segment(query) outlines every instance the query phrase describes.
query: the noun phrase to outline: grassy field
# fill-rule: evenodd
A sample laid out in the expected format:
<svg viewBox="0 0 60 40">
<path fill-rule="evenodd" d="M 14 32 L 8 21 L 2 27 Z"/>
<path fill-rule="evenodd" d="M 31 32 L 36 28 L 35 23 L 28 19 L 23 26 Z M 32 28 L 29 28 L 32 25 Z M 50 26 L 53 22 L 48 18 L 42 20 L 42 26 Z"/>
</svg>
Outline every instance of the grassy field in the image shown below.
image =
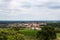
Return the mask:
<svg viewBox="0 0 60 40">
<path fill-rule="evenodd" d="M 25 35 L 26 40 L 36 40 L 36 38 L 37 30 L 25 29 L 23 30 L 19 30 L 20 33 Z"/>
</svg>

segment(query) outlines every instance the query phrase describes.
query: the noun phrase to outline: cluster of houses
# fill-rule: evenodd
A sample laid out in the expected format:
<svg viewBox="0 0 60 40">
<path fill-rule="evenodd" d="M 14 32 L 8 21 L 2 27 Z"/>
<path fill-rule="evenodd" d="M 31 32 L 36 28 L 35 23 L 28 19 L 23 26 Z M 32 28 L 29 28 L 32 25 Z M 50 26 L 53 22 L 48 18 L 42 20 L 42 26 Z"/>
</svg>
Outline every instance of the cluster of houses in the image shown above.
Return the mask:
<svg viewBox="0 0 60 40">
<path fill-rule="evenodd" d="M 4 24 L 0 24 L 0 27 L 22 27 L 34 29 L 40 30 L 40 27 L 44 27 L 42 26 L 46 25 L 48 24 L 45 22 L 38 22 L 40 23 L 34 22 L 30 22 L 32 23 L 28 22 L 26 23 L 14 23 Z"/>
<path fill-rule="evenodd" d="M 12 27 L 22 27 L 34 29 L 40 30 L 40 27 L 44 27 L 42 26 L 47 25 L 45 22 L 37 23 L 33 22 L 31 23 L 18 23 L 8 24 L 8 28 L 9 26 Z"/>
</svg>

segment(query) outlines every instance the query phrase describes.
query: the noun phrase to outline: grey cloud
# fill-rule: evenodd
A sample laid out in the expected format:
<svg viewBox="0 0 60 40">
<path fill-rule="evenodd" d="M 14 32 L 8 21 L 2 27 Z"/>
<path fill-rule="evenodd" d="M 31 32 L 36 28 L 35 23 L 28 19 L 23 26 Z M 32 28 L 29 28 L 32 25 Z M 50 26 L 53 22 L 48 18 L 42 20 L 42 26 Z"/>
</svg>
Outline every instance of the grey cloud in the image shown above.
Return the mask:
<svg viewBox="0 0 60 40">
<path fill-rule="evenodd" d="M 0 12 L 0 13 L 4 14 L 15 13 L 20 13 L 22 11 L 19 9 L 5 9 Z"/>
<path fill-rule="evenodd" d="M 60 3 L 56 2 L 50 2 L 46 4 L 46 7 L 50 9 L 60 9 Z"/>
<path fill-rule="evenodd" d="M 31 5 L 23 5 L 20 7 L 27 8 L 31 8 Z"/>
<path fill-rule="evenodd" d="M 12 0 L 3 0 L 0 4 L 0 9 L 7 9 L 9 4 L 11 1 Z"/>
<path fill-rule="evenodd" d="M 10 9 L 12 10 L 8 13 L 12 12 L 10 13 L 17 13 L 17 14 L 21 13 L 21 10 L 19 9 Z"/>
<path fill-rule="evenodd" d="M 30 8 L 31 7 L 31 3 L 27 2 L 22 2 L 22 3 L 21 7 L 26 8 Z"/>
<path fill-rule="evenodd" d="M 22 2 L 22 6 L 20 7 L 27 8 L 38 7 L 38 8 L 43 7 L 44 7 L 44 4 L 40 4 L 34 3 L 26 2 Z"/>
<path fill-rule="evenodd" d="M 11 0 L 3 0 L 3 2 L 9 2 L 13 0 Z"/>
<path fill-rule="evenodd" d="M 44 7 L 44 5 L 35 5 L 35 7 Z"/>
<path fill-rule="evenodd" d="M 34 20 L 38 20 L 38 19 L 40 20 L 40 19 L 42 20 L 43 19 L 43 20 L 51 20 L 51 19 L 54 19 L 54 20 L 57 19 L 57 20 L 60 20 L 60 18 L 59 18 L 59 14 L 57 14 L 58 11 L 57 12 L 49 10 L 48 9 L 57 9 L 57 8 L 60 8 L 60 3 L 56 3 L 56 2 L 43 3 L 45 4 L 35 3 L 35 2 L 31 3 L 30 2 L 23 2 L 21 3 L 20 8 L 22 7 L 22 8 L 31 8 L 32 7 L 31 11 L 30 9 L 24 10 L 25 9 L 13 8 L 13 9 L 9 9 L 8 5 L 9 6 L 9 3 L 11 2 L 6 0 L 4 1 L 4 3 L 3 2 L 0 4 L 0 8 L 2 11 L 0 12 L 0 16 L 1 18 L 0 19 L 4 19 L 5 20 L 6 19 L 7 20 L 7 19 L 13 20 L 13 19 L 16 19 L 17 20 L 17 19 L 23 20 L 26 19 L 27 20 L 29 19 L 30 20 L 30 19 L 33 20 L 34 19 Z M 47 13 L 47 11 L 49 11 L 50 14 Z M 37 7 L 36 9 L 35 7 Z M 43 8 L 41 8 L 42 6 Z M 49 8 L 47 9 L 47 8 Z M 30 10 L 28 11 L 28 10 Z M 10 13 L 12 13 L 10 14 Z M 55 13 L 53 14 L 53 13 Z M 15 14 L 15 15 L 14 14 Z"/>
<path fill-rule="evenodd" d="M 50 7 L 47 8 L 54 9 L 60 9 L 60 6 L 52 6 Z"/>
</svg>

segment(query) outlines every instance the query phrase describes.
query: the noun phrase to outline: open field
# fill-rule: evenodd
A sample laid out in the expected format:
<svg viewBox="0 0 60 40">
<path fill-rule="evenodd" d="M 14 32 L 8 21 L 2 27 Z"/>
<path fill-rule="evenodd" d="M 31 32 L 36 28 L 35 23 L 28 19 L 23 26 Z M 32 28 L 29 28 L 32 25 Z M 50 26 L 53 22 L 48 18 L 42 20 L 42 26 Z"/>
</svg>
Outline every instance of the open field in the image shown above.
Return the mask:
<svg viewBox="0 0 60 40">
<path fill-rule="evenodd" d="M 25 35 L 26 40 L 36 40 L 36 38 L 37 30 L 25 29 L 23 30 L 19 30 L 19 32 Z"/>
</svg>

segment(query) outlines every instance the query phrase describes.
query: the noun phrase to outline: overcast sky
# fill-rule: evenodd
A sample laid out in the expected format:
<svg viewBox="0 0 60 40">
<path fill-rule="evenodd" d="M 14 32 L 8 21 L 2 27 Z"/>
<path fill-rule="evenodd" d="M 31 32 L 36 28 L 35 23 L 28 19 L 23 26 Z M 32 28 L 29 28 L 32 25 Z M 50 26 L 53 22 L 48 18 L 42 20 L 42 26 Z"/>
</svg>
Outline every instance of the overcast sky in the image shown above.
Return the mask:
<svg viewBox="0 0 60 40">
<path fill-rule="evenodd" d="M 60 0 L 0 0 L 0 20 L 60 20 Z"/>
</svg>

